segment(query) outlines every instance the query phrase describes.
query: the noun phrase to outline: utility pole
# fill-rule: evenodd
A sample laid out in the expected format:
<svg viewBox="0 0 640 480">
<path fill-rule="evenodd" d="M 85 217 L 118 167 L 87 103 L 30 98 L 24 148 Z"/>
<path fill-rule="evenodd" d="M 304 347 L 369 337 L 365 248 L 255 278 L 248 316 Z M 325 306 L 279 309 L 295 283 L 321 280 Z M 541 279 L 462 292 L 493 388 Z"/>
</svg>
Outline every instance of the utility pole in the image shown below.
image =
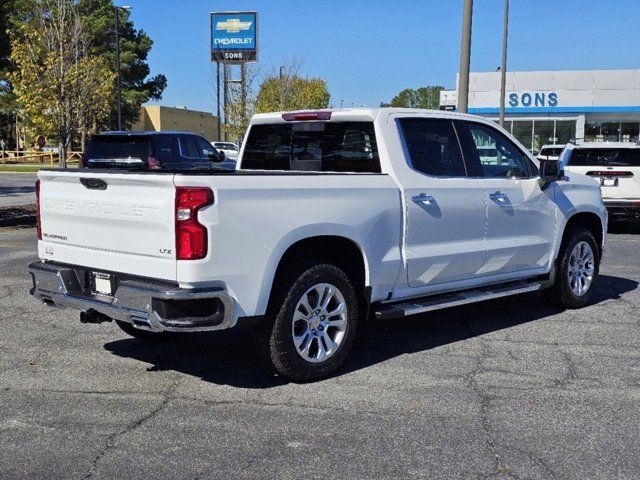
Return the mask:
<svg viewBox="0 0 640 480">
<path fill-rule="evenodd" d="M 117 128 L 120 132 L 122 129 L 121 96 L 120 62 L 120 53 L 119 30 L 119 9 L 128 10 L 132 8 L 129 6 L 122 6 L 122 7 L 115 5 L 115 29 L 116 51 L 116 70 L 117 84 L 116 88 L 117 100 Z"/>
<path fill-rule="evenodd" d="M 241 67 L 241 79 L 240 83 L 241 89 L 241 118 L 244 120 L 246 117 L 247 89 L 246 76 L 246 64 L 242 62 Z"/>
<path fill-rule="evenodd" d="M 509 13 L 509 0 L 504 0 L 503 36 L 502 41 L 502 53 L 501 76 L 500 108 L 499 113 L 499 125 L 504 128 L 505 107 L 506 85 L 507 57 L 507 45 Z"/>
<path fill-rule="evenodd" d="M 223 92 L 223 100 L 224 122 L 225 126 L 224 137 L 225 141 L 228 141 L 227 120 L 228 96 L 229 69 L 229 67 L 227 64 L 223 64 L 223 75 L 224 79 Z"/>
<path fill-rule="evenodd" d="M 472 19 L 473 7 L 473 0 L 464 0 L 463 9 L 462 35 L 461 42 L 461 48 L 458 95 L 458 110 L 463 113 L 467 113 L 468 109 L 469 75 L 470 58 L 471 48 Z"/>
</svg>

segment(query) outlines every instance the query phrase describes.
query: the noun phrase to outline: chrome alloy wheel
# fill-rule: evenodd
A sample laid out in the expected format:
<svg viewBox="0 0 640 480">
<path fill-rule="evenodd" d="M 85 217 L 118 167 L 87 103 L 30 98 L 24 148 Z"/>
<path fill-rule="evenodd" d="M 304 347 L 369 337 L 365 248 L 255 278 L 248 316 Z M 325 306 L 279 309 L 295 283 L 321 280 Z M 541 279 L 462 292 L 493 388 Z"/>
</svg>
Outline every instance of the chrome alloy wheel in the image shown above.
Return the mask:
<svg viewBox="0 0 640 480">
<path fill-rule="evenodd" d="M 589 289 L 593 280 L 593 276 L 595 271 L 595 256 L 591 245 L 585 241 L 581 241 L 575 245 L 571 253 L 568 266 L 568 273 L 569 285 L 574 295 L 579 297 L 585 294 Z"/>
<path fill-rule="evenodd" d="M 293 314 L 292 331 L 293 342 L 297 352 L 305 360 L 312 363 L 321 362 L 334 355 L 343 341 L 347 326 L 347 306 L 344 296 L 337 287 L 328 283 L 319 283 L 307 290 L 298 302 Z"/>
</svg>

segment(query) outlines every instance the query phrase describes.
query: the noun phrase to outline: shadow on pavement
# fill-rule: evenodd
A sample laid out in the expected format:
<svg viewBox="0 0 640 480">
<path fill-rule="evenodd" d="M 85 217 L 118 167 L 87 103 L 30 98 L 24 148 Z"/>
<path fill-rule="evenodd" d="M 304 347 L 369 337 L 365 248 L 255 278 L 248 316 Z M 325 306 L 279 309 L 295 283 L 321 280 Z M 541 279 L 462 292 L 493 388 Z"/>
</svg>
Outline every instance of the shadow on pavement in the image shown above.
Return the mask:
<svg viewBox="0 0 640 480">
<path fill-rule="evenodd" d="M 359 338 L 346 362 L 335 375 L 340 375 L 368 367 L 403 354 L 423 351 L 541 319 L 562 312 L 557 308 L 549 305 L 543 293 L 534 293 L 443 310 L 391 322 L 372 320 L 361 330 Z M 149 371 L 171 370 L 198 377 L 207 382 L 238 387 L 259 389 L 269 388 L 287 383 L 283 378 L 267 373 L 252 348 L 248 328 L 238 328 L 227 331 L 192 334 L 186 334 L 161 342 L 146 342 L 135 339 L 125 339 L 107 343 L 105 349 L 120 357 L 131 358 L 150 364 Z M 601 275 L 599 281 L 595 303 L 618 299 L 621 295 L 638 288 L 638 282 L 625 278 Z"/>
<path fill-rule="evenodd" d="M 0 196 L 9 196 L 22 195 L 30 193 L 35 193 L 35 186 L 4 186 L 0 188 Z"/>
<path fill-rule="evenodd" d="M 640 222 L 615 222 L 610 220 L 608 227 L 608 233 L 613 234 L 636 234 L 640 233 Z"/>
</svg>

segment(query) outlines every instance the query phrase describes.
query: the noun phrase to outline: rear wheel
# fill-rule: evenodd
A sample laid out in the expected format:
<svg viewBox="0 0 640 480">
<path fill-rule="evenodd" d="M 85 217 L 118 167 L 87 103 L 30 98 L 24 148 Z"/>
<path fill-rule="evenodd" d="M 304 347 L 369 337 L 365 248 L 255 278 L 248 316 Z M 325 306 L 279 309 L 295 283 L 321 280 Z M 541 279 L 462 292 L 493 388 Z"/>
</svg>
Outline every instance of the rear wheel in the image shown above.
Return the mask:
<svg viewBox="0 0 640 480">
<path fill-rule="evenodd" d="M 555 302 L 560 306 L 566 308 L 580 308 L 591 303 L 594 293 L 594 289 L 599 273 L 599 250 L 592 233 L 584 228 L 579 228 L 572 231 L 563 242 L 558 259 L 555 283 L 550 292 Z"/>
<path fill-rule="evenodd" d="M 314 380 L 327 376 L 338 368 L 347 356 L 355 337 L 358 319 L 358 307 L 355 291 L 348 276 L 340 269 L 333 265 L 323 264 L 306 269 L 297 279 L 291 279 L 289 287 L 263 324 L 258 326 L 255 333 L 256 346 L 263 359 L 279 373 L 290 380 L 301 382 Z"/>
</svg>

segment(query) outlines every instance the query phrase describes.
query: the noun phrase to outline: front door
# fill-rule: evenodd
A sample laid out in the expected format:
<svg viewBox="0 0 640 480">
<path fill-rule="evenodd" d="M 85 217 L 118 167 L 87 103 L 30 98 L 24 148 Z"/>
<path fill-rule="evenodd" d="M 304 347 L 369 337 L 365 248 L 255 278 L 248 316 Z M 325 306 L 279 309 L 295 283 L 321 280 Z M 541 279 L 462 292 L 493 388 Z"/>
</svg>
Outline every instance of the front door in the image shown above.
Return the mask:
<svg viewBox="0 0 640 480">
<path fill-rule="evenodd" d="M 410 287 L 424 287 L 477 277 L 485 259 L 486 249 L 485 241 L 486 205 L 482 178 L 469 178 L 453 121 L 446 119 L 418 118 L 400 118 L 399 121 L 412 171 L 404 179 L 407 219 L 405 247 L 406 251 L 408 283 Z"/>
<path fill-rule="evenodd" d="M 484 185 L 487 195 L 487 258 L 481 270 L 482 275 L 494 275 L 545 268 L 549 262 L 554 243 L 556 224 L 556 205 L 554 201 L 554 183 L 542 191 L 538 182 L 539 176 L 535 166 L 525 153 L 521 150 L 505 135 L 495 128 L 482 123 L 466 122 L 455 123 L 462 136 L 465 156 L 471 168 L 484 179 Z"/>
</svg>

